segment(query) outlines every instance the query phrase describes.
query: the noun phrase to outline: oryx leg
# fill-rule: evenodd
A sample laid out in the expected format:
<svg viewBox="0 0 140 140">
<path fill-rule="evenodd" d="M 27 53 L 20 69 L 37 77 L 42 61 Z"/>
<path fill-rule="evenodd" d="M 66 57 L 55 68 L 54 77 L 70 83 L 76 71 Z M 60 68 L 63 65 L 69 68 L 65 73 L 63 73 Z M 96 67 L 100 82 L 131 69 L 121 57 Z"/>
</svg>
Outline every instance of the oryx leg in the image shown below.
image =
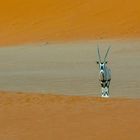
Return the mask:
<svg viewBox="0 0 140 140">
<path fill-rule="evenodd" d="M 109 91 L 110 81 L 112 80 L 108 80 L 107 83 L 108 95 L 109 97 Z"/>
<path fill-rule="evenodd" d="M 109 89 L 108 85 L 109 85 L 108 81 L 107 81 L 102 82 L 101 80 L 101 91 L 102 97 L 109 97 Z"/>
<path fill-rule="evenodd" d="M 107 84 L 108 89 L 110 85 L 110 81 L 112 80 L 108 80 L 107 83 Z"/>
<path fill-rule="evenodd" d="M 105 95 L 105 86 L 106 86 L 105 82 L 101 81 L 101 93 L 103 98 Z"/>
</svg>

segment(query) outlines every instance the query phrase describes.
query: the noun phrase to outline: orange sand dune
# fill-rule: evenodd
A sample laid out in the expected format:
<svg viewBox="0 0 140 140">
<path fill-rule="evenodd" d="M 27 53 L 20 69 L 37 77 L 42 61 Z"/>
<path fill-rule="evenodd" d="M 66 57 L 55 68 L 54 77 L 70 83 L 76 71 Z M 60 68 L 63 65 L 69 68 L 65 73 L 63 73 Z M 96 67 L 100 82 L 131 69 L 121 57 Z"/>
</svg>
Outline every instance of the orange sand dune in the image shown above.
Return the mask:
<svg viewBox="0 0 140 140">
<path fill-rule="evenodd" d="M 116 37 L 114 38 L 121 37 L 140 37 L 140 7 L 139 9 L 140 1 L 138 0 L 119 0 L 115 1 L 109 0 L 52 0 L 41 0 L 37 1 L 33 0 L 7 0 L 1 1 L 0 8 L 0 44 L 8 44 L 27 43 L 45 41 L 66 41 L 88 39 L 94 39 Z"/>
<path fill-rule="evenodd" d="M 27 94 L 11 94 L 0 93 L 0 140 L 37 140 L 41 139 L 52 140 L 133 140 L 140 140 L 140 135 L 140 100 L 134 99 L 105 99 L 92 97 L 60 96 L 47 95 Z"/>
</svg>

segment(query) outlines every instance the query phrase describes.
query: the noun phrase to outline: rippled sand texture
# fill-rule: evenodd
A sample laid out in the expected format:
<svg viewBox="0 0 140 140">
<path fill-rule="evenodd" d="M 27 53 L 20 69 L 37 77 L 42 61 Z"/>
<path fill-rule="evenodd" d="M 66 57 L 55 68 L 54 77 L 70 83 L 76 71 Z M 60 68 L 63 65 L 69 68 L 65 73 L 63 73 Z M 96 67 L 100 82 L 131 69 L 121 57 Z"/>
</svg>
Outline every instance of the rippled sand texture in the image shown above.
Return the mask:
<svg viewBox="0 0 140 140">
<path fill-rule="evenodd" d="M 43 41 L 63 41 L 70 40 L 68 41 L 74 40 L 107 38 L 118 37 L 140 37 L 140 7 L 139 9 L 140 1 L 138 0 L 119 0 L 115 1 L 109 0 L 52 0 L 21 0 L 23 1 L 15 0 L 7 0 L 1 1 L 0 8 L 0 44 L 12 44 Z"/>
<path fill-rule="evenodd" d="M 140 100 L 126 99 L 105 99 L 90 97 L 54 96 L 50 95 L 20 94 L 10 94 L 0 93 L 0 139 L 3 140 L 37 140 L 41 139 L 54 140 L 94 140 L 92 139 L 101 140 L 133 140 L 131 139 L 140 140 L 140 135 L 139 131 L 140 129 Z"/>
</svg>

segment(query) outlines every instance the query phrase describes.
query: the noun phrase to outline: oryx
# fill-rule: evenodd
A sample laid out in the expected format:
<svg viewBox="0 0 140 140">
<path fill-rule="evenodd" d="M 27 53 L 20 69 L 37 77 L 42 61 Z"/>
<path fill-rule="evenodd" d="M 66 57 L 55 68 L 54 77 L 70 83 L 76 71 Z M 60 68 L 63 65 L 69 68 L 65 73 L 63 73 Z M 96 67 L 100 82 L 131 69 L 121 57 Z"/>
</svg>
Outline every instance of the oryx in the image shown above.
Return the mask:
<svg viewBox="0 0 140 140">
<path fill-rule="evenodd" d="M 107 67 L 106 63 L 107 65 L 107 59 L 106 61 L 108 53 L 110 49 L 110 47 L 108 48 L 103 61 L 101 59 L 99 48 L 98 46 L 97 48 L 98 59 L 97 63 L 99 66 L 99 80 L 101 85 L 101 89 L 102 97 L 109 97 L 109 87 L 111 79 L 111 70 Z"/>
</svg>

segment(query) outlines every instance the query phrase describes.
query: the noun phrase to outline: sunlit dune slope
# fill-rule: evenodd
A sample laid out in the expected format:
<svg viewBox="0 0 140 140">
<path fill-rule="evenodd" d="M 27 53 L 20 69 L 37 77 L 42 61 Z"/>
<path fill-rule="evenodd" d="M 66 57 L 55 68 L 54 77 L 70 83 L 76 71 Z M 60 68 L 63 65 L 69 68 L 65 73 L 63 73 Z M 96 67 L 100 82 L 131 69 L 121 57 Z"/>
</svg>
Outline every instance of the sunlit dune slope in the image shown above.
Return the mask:
<svg viewBox="0 0 140 140">
<path fill-rule="evenodd" d="M 94 39 L 116 37 L 114 38 L 121 37 L 140 37 L 140 7 L 139 9 L 140 1 L 138 0 L 118 0 L 116 1 L 108 0 L 50 0 L 6 0 L 5 1 L 1 1 L 0 6 L 0 44 L 9 44 L 22 43 L 43 41 L 66 41 L 88 39 Z"/>
<path fill-rule="evenodd" d="M 104 140 L 140 140 L 140 135 L 139 131 L 140 129 L 140 100 L 134 99 L 107 99 L 92 97 L 61 96 L 29 94 L 16 94 L 0 93 L 0 140 L 37 140 L 41 139 L 52 140 Z"/>
</svg>

